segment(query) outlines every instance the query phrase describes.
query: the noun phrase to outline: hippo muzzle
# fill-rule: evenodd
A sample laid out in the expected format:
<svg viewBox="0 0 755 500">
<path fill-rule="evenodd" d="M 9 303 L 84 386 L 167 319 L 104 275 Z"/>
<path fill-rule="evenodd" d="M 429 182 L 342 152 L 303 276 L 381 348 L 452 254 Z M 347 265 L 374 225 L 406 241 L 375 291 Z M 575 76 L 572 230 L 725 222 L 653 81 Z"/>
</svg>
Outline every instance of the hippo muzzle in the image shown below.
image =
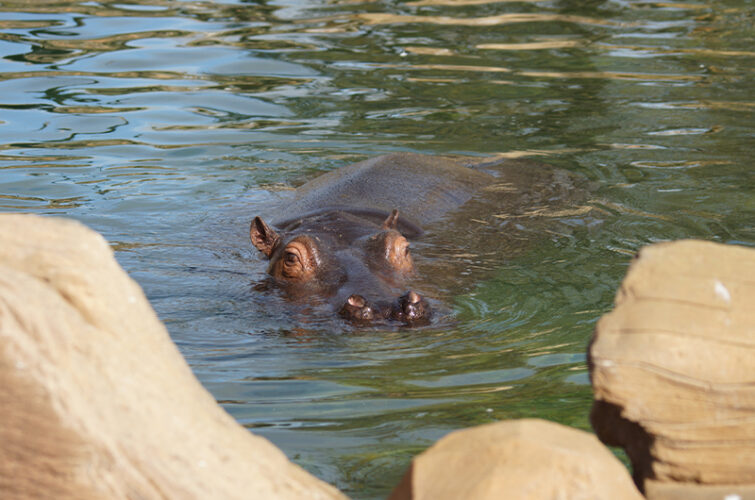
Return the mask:
<svg viewBox="0 0 755 500">
<path fill-rule="evenodd" d="M 410 290 L 391 303 L 380 306 L 372 304 L 362 296 L 357 294 L 350 295 L 339 311 L 340 315 L 349 321 L 360 324 L 373 322 L 379 319 L 385 319 L 399 321 L 410 326 L 417 326 L 429 323 L 431 316 L 431 309 L 427 301 L 417 293 Z"/>
<path fill-rule="evenodd" d="M 269 274 L 288 291 L 290 296 L 302 298 L 314 294 L 326 297 L 340 316 L 356 324 L 365 324 L 388 321 L 396 321 L 413 326 L 428 323 L 431 315 L 429 303 L 417 292 L 410 290 L 400 296 L 396 291 L 402 288 L 407 278 L 415 273 L 407 239 L 398 231 L 398 211 L 394 210 L 381 225 L 348 213 L 323 213 L 290 222 L 279 234 L 258 217 L 251 223 L 250 236 L 253 244 L 270 259 Z"/>
</svg>

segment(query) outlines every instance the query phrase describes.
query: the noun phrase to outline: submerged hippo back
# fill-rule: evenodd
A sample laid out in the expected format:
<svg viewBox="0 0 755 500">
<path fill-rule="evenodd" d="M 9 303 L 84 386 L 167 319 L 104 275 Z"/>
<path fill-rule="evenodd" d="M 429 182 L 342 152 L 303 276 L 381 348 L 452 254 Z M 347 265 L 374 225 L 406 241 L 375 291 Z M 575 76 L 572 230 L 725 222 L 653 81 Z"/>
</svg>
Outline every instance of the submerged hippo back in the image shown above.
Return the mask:
<svg viewBox="0 0 755 500">
<path fill-rule="evenodd" d="M 419 227 L 438 219 L 467 202 L 482 187 L 495 181 L 491 175 L 465 167 L 451 159 L 407 153 L 398 153 L 378 157 L 341 168 L 316 178 L 297 189 L 296 197 L 286 208 L 286 216 L 277 223 L 285 225 L 285 221 L 301 218 L 310 214 L 333 209 L 339 209 L 367 215 L 368 211 L 375 211 L 375 219 L 382 219 L 394 209 L 398 209 L 404 219 Z"/>
</svg>

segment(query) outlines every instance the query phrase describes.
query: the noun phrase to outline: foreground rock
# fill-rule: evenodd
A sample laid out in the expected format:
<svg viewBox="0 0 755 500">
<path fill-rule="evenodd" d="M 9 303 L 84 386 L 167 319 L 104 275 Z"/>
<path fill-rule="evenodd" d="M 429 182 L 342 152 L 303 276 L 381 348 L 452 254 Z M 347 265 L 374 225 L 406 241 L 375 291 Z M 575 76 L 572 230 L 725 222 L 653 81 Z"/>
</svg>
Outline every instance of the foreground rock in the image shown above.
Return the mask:
<svg viewBox="0 0 755 500">
<path fill-rule="evenodd" d="M 391 500 L 496 499 L 554 499 L 558 498 L 605 499 L 641 499 L 625 467 L 591 434 L 558 424 L 541 420 L 511 420 L 476 427 L 451 433 L 413 460 L 412 464 L 400 484 L 391 495 Z"/>
<path fill-rule="evenodd" d="M 76 223 L 40 217 L 0 215 L 0 470 L 0 495 L 3 499 L 38 498 L 75 499 L 100 498 L 223 498 L 344 498 L 339 492 L 288 461 L 284 454 L 263 438 L 253 436 L 234 421 L 197 382 L 135 282 L 128 278 L 117 264 L 104 238 Z"/>
<path fill-rule="evenodd" d="M 755 484 L 707 484 L 646 480 L 644 484 L 646 498 L 650 500 L 755 500 Z"/>
<path fill-rule="evenodd" d="M 723 498 L 727 493 L 755 499 L 755 250 L 698 241 L 680 241 L 644 247 L 632 265 L 617 294 L 615 309 L 599 321 L 590 350 L 589 362 L 595 397 L 591 418 L 596 433 L 606 444 L 624 447 L 631 459 L 637 484 L 644 488 L 649 498 Z"/>
</svg>

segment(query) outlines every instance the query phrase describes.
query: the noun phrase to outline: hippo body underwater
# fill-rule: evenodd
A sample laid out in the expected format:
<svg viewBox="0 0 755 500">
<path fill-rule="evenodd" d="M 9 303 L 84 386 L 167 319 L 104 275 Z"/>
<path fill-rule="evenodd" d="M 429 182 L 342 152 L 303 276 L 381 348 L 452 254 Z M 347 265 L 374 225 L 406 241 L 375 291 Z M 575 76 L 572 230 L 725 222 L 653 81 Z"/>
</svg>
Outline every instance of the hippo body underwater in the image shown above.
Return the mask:
<svg viewBox="0 0 755 500">
<path fill-rule="evenodd" d="M 381 156 L 347 166 L 317 177 L 297 189 L 294 199 L 279 209 L 285 213 L 269 225 L 258 216 L 251 222 L 250 237 L 253 245 L 270 260 L 268 272 L 275 284 L 281 287 L 289 298 L 307 301 L 316 296 L 325 298 L 342 317 L 357 323 L 397 321 L 413 326 L 428 323 L 431 315 L 429 304 L 423 296 L 406 286 L 415 274 L 415 268 L 408 241 L 421 238 L 427 225 L 456 218 L 461 207 L 475 203 L 475 198 L 495 198 L 499 205 L 541 204 L 550 194 L 532 196 L 531 189 L 516 190 L 517 185 L 533 185 L 531 176 L 543 170 L 516 166 L 493 173 L 467 166 L 469 161 L 407 153 L 398 153 Z M 553 186 L 555 181 L 549 173 L 547 183 Z M 489 162 L 476 165 L 483 167 L 501 162 Z M 503 190 L 490 189 L 496 186 L 508 186 Z M 569 182 L 561 190 L 573 187 Z"/>
</svg>

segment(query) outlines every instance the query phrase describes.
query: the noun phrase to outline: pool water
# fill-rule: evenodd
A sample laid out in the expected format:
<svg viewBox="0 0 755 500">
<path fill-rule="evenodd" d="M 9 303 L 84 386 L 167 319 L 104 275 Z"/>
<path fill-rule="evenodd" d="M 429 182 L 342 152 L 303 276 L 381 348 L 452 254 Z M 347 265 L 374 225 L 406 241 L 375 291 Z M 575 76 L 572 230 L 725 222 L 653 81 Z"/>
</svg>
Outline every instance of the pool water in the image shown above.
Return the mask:
<svg viewBox="0 0 755 500">
<path fill-rule="evenodd" d="M 586 347 L 597 319 L 609 309 L 631 258 L 642 245 L 681 237 L 755 246 L 755 180 L 752 163 L 755 129 L 755 35 L 752 0 L 668 2 L 657 1 L 421 0 L 408 2 L 307 0 L 205 1 L 146 0 L 102 1 L 15 1 L 0 4 L 0 210 L 72 217 L 105 235 L 122 266 L 142 287 L 198 378 L 242 425 L 274 442 L 295 462 L 357 499 L 385 497 L 402 475 L 412 457 L 451 430 L 508 418 L 541 417 L 588 430 L 591 393 L 585 362 Z M 396 327 L 354 328 L 318 309 L 294 311 L 275 291 L 261 291 L 266 263 L 248 241 L 249 220 L 290 196 L 293 188 L 321 173 L 373 156 L 396 151 L 487 157 L 531 158 L 588 179 L 593 187 L 584 202 L 559 216 L 557 225 L 535 225 L 513 246 L 506 230 L 498 246 L 445 234 L 452 247 L 419 242 L 414 250 L 430 269 L 448 270 L 436 286 L 444 312 L 432 325 L 417 329 Z"/>
</svg>

